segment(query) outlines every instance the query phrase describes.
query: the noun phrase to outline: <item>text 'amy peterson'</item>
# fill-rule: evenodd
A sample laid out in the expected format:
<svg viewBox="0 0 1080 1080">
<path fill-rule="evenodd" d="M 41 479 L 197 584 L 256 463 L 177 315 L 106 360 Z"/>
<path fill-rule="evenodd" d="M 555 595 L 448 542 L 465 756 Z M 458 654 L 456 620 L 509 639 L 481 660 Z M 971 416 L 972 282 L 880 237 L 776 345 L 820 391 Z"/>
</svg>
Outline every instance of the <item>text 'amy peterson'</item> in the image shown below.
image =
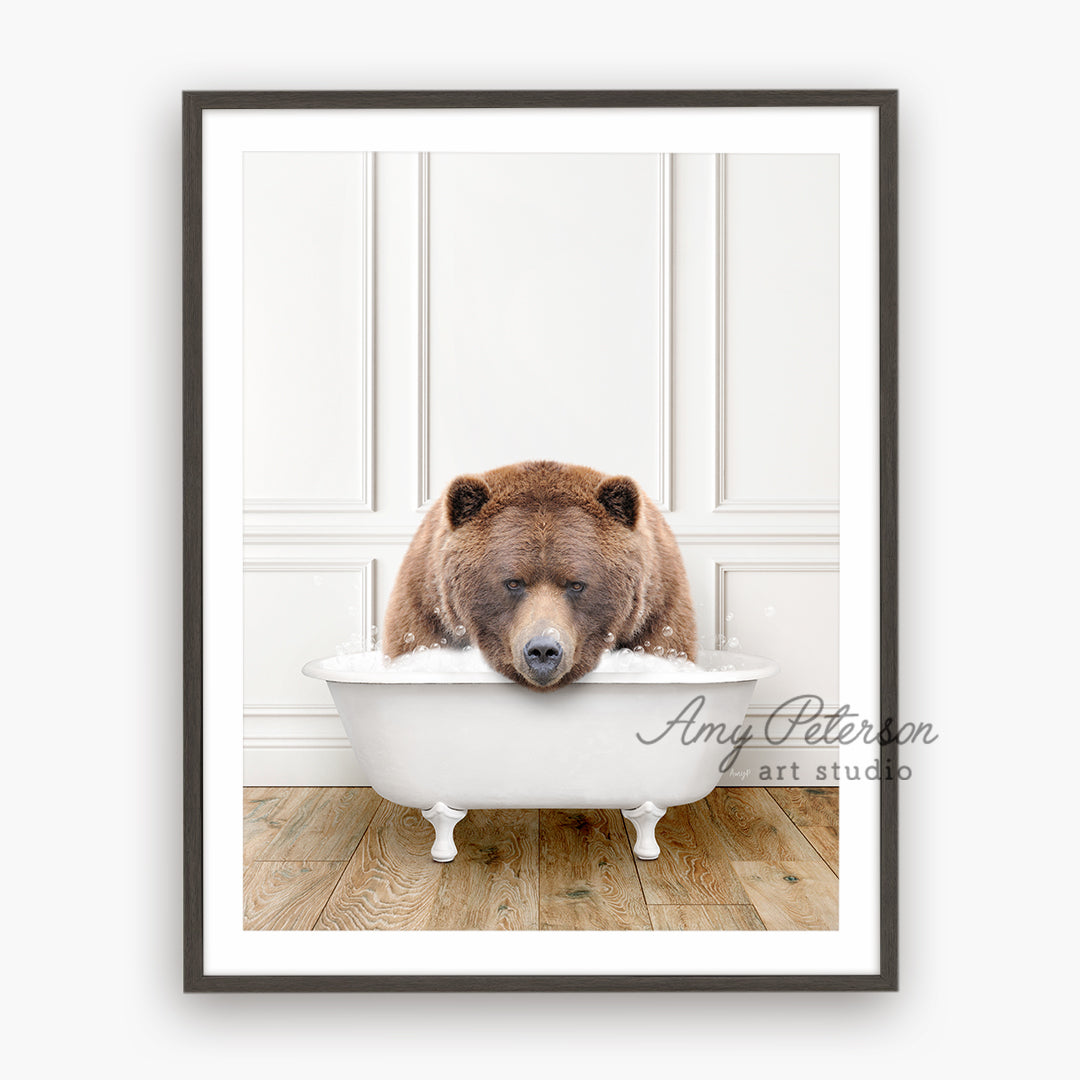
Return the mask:
<svg viewBox="0 0 1080 1080">
<path fill-rule="evenodd" d="M 842 746 L 860 742 L 866 745 L 898 745 L 920 741 L 926 745 L 938 739 L 931 723 L 903 724 L 896 729 L 892 718 L 886 718 L 880 726 L 867 719 L 855 722 L 859 714 L 846 705 L 839 706 L 831 715 L 824 717 L 824 700 L 814 693 L 794 696 L 776 707 L 765 722 L 762 735 L 771 746 L 781 746 L 794 738 L 809 746 Z M 681 727 L 678 739 L 683 745 L 691 746 L 702 741 L 731 745 L 731 749 L 720 764 L 719 771 L 726 772 L 735 763 L 742 749 L 754 738 L 755 733 L 752 719 L 729 727 L 723 723 L 712 723 L 697 719 L 706 701 L 704 694 L 694 698 L 651 739 L 635 732 L 637 740 L 646 745 L 656 744 Z M 797 715 L 789 715 L 797 707 Z"/>
</svg>

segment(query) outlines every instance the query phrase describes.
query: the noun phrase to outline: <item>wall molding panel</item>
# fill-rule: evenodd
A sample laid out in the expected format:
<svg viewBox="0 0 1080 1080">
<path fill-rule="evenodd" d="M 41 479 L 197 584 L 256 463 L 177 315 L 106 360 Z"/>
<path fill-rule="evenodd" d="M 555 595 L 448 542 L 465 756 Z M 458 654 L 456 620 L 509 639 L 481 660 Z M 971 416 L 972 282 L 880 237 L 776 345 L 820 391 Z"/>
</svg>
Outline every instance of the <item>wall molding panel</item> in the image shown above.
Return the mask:
<svg viewBox="0 0 1080 1080">
<path fill-rule="evenodd" d="M 269 572 L 284 573 L 307 572 L 315 573 L 352 572 L 362 575 L 366 596 L 370 597 L 370 585 L 375 559 L 310 558 L 294 557 L 292 558 L 245 558 L 243 568 L 245 572 Z"/>
<path fill-rule="evenodd" d="M 358 377 L 356 412 L 356 426 L 360 432 L 358 448 L 360 455 L 356 496 L 318 499 L 278 497 L 251 497 L 244 500 L 244 512 L 256 514 L 373 513 L 376 509 L 375 498 L 375 241 L 376 205 L 374 152 L 358 153 L 360 181 L 360 203 L 356 241 L 357 261 L 362 277 L 359 300 L 355 310 Z"/>
<path fill-rule="evenodd" d="M 353 499 L 292 500 L 288 499 L 245 499 L 244 504 L 245 514 L 308 515 L 330 513 L 336 514 L 347 513 L 367 513 L 374 512 L 374 508 L 367 500 Z"/>
<path fill-rule="evenodd" d="M 306 525 L 302 524 L 292 525 L 285 524 L 268 527 L 249 526 L 245 530 L 244 541 L 246 545 L 271 546 L 338 545 L 378 545 L 382 544 L 403 545 L 410 543 L 415 533 L 415 528 L 398 528 L 385 526 L 364 528 L 358 526 L 337 528 Z"/>
<path fill-rule="evenodd" d="M 358 635 L 359 640 L 349 642 L 355 652 L 370 647 L 369 628 L 375 624 L 375 558 L 289 556 L 244 558 L 245 606 L 251 601 L 259 603 L 258 597 L 249 595 L 253 578 L 276 577 L 288 579 L 299 575 L 310 579 L 311 590 L 318 591 L 333 575 L 346 574 L 356 578 L 347 597 L 338 592 L 312 604 L 312 592 L 296 592 L 297 585 L 271 587 L 279 591 L 263 592 L 261 605 L 264 609 L 270 596 L 275 605 L 282 596 L 291 599 L 305 621 L 314 619 L 314 627 L 306 626 L 307 634 L 283 651 L 273 645 L 257 650 L 262 625 L 258 622 L 245 626 L 245 731 L 251 718 L 276 718 L 296 725 L 303 732 L 312 717 L 333 717 L 337 727 L 341 727 L 325 687 L 309 686 L 299 672 L 303 664 L 319 655 L 331 655 L 343 635 Z M 302 698 L 311 689 L 314 697 L 327 699 L 322 705 Z M 249 673 L 262 691 L 250 685 Z M 330 637 L 329 626 L 336 626 L 336 636 Z M 278 687 L 277 692 L 265 693 L 267 687 Z"/>
<path fill-rule="evenodd" d="M 674 407 L 673 396 L 673 216 L 675 212 L 672 181 L 675 154 L 659 152 L 656 156 L 657 191 L 656 226 L 658 261 L 656 372 L 654 384 L 657 398 L 656 487 L 652 497 L 662 511 L 672 511 L 674 475 L 673 451 Z M 417 156 L 417 277 L 415 291 L 417 301 L 416 416 L 416 512 L 425 514 L 437 492 L 432 491 L 431 474 L 431 350 L 431 154 L 420 152 Z"/>
<path fill-rule="evenodd" d="M 326 706 L 306 705 L 301 706 L 251 705 L 245 706 L 245 716 L 253 718 L 292 719 L 296 718 L 324 720 L 327 718 L 338 719 L 338 714 L 335 706 L 331 704 Z M 346 736 L 319 736 L 320 740 L 331 738 L 342 740 L 348 745 Z M 279 738 L 283 741 L 291 740 L 294 736 L 259 736 L 259 738 Z M 309 739 L 313 736 L 304 736 L 303 739 Z"/>
<path fill-rule="evenodd" d="M 365 461 L 362 476 L 362 492 L 356 509 L 361 512 L 372 512 L 376 511 L 375 474 L 376 445 L 375 440 L 375 247 L 376 240 L 375 217 L 375 154 L 367 151 L 363 156 L 364 162 L 364 233 L 362 241 L 365 281 L 362 306 L 362 330 L 363 350 L 361 360 L 363 367 L 363 400 L 361 415 L 364 428 Z"/>
<path fill-rule="evenodd" d="M 659 178 L 659 248 L 660 254 L 659 277 L 659 305 L 658 380 L 657 391 L 659 415 L 658 420 L 657 468 L 658 486 L 654 501 L 661 510 L 669 511 L 673 509 L 673 379 L 672 346 L 673 342 L 673 196 L 672 183 L 673 155 L 669 153 L 658 154 Z"/>
<path fill-rule="evenodd" d="M 715 614 L 714 631 L 717 642 L 723 637 L 730 641 L 728 616 L 734 615 L 727 578 L 731 574 L 778 573 L 795 575 L 829 573 L 838 576 L 840 567 L 838 560 L 815 559 L 775 560 L 763 559 L 714 560 L 715 588 Z M 751 717 L 765 717 L 775 712 L 788 696 L 765 702 L 759 701 L 760 686 L 747 714 Z M 770 655 L 778 650 L 770 650 L 768 646 L 745 642 L 740 639 L 735 651 L 744 650 L 752 654 Z M 838 638 L 833 644 L 831 655 L 837 666 L 833 674 L 838 681 Z M 800 688 L 796 693 L 817 692 L 817 686 Z M 836 702 L 829 702 L 823 707 L 827 710 L 838 708 Z M 827 618 L 829 613 L 820 613 L 820 618 Z M 786 710 L 782 715 L 798 710 Z M 780 658 L 783 676 L 783 657 Z M 838 610 L 832 614 L 838 618 Z"/>
<path fill-rule="evenodd" d="M 724 483 L 725 469 L 725 448 L 724 443 L 725 413 L 726 279 L 726 154 L 715 154 L 713 158 L 713 203 L 715 218 L 714 288 L 713 297 L 715 308 L 713 323 L 714 333 L 714 390 L 715 412 L 713 421 L 714 455 L 714 513 L 725 507 Z"/>
<path fill-rule="evenodd" d="M 417 406 L 417 512 L 427 512 L 432 498 L 430 488 L 430 155 L 426 152 L 418 154 L 417 257 L 417 303 L 418 317 L 417 340 L 418 362 L 416 400 Z"/>
<path fill-rule="evenodd" d="M 729 456 L 726 445 L 730 399 L 727 370 L 729 357 L 728 330 L 729 305 L 728 300 L 728 219 L 729 211 L 728 154 L 713 155 L 713 175 L 715 218 L 715 360 L 714 367 L 716 412 L 714 428 L 715 500 L 714 513 L 723 514 L 838 514 L 840 502 L 836 499 L 779 498 L 733 498 L 727 493 L 730 489 L 727 474 Z"/>
<path fill-rule="evenodd" d="M 702 529 L 672 528 L 679 546 L 694 545 L 706 545 L 714 547 L 749 544 L 754 545 L 838 545 L 840 535 L 835 531 L 812 532 L 795 528 L 779 529 L 775 531 L 756 529 L 752 531 L 737 531 L 733 529 Z"/>
</svg>

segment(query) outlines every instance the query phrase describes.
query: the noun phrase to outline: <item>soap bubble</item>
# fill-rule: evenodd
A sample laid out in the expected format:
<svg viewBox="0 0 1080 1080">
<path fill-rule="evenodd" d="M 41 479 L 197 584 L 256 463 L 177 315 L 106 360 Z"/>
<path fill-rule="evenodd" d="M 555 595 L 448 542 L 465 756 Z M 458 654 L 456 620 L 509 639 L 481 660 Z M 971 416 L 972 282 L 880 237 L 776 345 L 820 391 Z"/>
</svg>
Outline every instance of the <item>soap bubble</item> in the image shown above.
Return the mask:
<svg viewBox="0 0 1080 1080">
<path fill-rule="evenodd" d="M 404 636 L 403 640 L 407 644 L 412 644 L 415 640 L 415 635 L 411 632 L 407 632 Z"/>
<path fill-rule="evenodd" d="M 662 646 L 658 646 L 653 649 L 653 654 L 657 656 L 664 656 L 664 650 Z"/>
<path fill-rule="evenodd" d="M 668 637 L 672 637 L 674 633 L 673 628 L 669 626 L 665 626 L 662 631 L 663 636 Z"/>
<path fill-rule="evenodd" d="M 554 638 L 556 642 L 561 641 L 561 633 L 556 627 L 548 627 L 544 632 L 544 636 Z"/>
<path fill-rule="evenodd" d="M 444 646 L 448 644 L 448 639 L 444 637 L 440 639 L 440 644 Z"/>
<path fill-rule="evenodd" d="M 740 642 L 737 637 L 729 638 L 727 643 L 730 649 L 734 650 L 739 648 Z"/>
<path fill-rule="evenodd" d="M 440 615 L 440 608 L 436 606 L 433 610 L 434 615 L 437 617 Z"/>
<path fill-rule="evenodd" d="M 610 632 L 605 635 L 605 640 L 608 644 L 615 642 L 615 635 Z"/>
<path fill-rule="evenodd" d="M 725 617 L 725 619 L 728 623 L 734 619 L 734 613 L 728 612 Z"/>
<path fill-rule="evenodd" d="M 461 637 L 465 636 L 466 630 L 462 624 L 456 627 L 454 632 L 456 636 Z"/>
<path fill-rule="evenodd" d="M 633 651 L 636 654 L 644 655 L 644 647 L 640 646 L 635 647 Z"/>
</svg>

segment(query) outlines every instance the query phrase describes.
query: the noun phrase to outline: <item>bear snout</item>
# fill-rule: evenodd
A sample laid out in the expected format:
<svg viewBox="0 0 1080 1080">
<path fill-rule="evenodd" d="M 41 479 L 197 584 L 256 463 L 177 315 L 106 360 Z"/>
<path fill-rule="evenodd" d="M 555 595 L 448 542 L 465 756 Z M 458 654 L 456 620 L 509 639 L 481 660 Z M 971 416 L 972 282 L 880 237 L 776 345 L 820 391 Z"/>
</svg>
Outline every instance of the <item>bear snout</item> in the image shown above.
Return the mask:
<svg viewBox="0 0 1080 1080">
<path fill-rule="evenodd" d="M 554 637 L 544 636 L 537 636 L 530 639 L 524 647 L 524 659 L 533 679 L 542 684 L 549 683 L 560 665 L 563 655 L 563 647 Z"/>
<path fill-rule="evenodd" d="M 527 614 L 534 617 L 522 619 L 517 632 L 513 635 L 509 651 L 511 664 L 521 678 L 530 686 L 537 689 L 554 689 L 573 666 L 576 651 L 574 638 L 564 620 L 552 617 L 555 613 L 548 609 L 544 618 L 536 619 L 534 610 Z"/>
</svg>

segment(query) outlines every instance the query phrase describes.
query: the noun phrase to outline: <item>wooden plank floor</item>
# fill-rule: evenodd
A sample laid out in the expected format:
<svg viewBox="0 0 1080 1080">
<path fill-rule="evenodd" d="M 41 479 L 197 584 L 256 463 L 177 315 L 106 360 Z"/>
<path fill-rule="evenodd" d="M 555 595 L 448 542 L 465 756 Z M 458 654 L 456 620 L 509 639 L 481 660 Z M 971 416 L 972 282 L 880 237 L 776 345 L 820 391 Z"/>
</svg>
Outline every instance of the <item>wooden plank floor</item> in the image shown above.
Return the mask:
<svg viewBox="0 0 1080 1080">
<path fill-rule="evenodd" d="M 643 862 L 633 855 L 634 826 L 612 810 L 473 810 L 455 827 L 456 859 L 438 864 L 429 858 L 434 830 L 418 811 L 388 803 L 368 788 L 245 788 L 244 793 L 244 929 L 253 930 L 829 930 L 838 929 L 839 815 L 838 788 L 718 788 L 696 804 L 670 808 L 655 830 L 661 857 Z"/>
</svg>

